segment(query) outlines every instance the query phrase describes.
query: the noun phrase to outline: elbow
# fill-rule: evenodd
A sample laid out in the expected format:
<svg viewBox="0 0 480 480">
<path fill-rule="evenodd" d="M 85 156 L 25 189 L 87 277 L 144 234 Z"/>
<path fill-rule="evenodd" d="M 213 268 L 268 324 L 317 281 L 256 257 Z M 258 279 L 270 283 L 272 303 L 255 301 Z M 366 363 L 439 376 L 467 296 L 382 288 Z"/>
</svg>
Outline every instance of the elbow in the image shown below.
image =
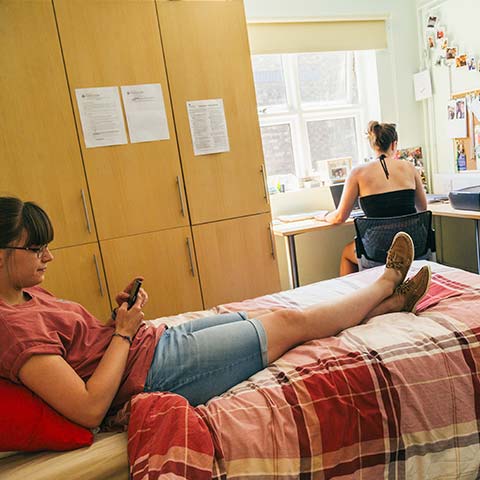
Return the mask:
<svg viewBox="0 0 480 480">
<path fill-rule="evenodd" d="M 87 428 L 92 429 L 99 427 L 102 422 L 104 418 L 106 413 L 104 410 L 100 411 L 97 409 L 92 408 L 82 412 L 82 415 L 77 418 L 71 419 L 80 425 Z"/>
<path fill-rule="evenodd" d="M 101 422 L 102 424 L 103 417 L 94 417 L 87 419 L 81 423 L 81 425 L 89 429 L 94 429 L 100 426 Z"/>
</svg>

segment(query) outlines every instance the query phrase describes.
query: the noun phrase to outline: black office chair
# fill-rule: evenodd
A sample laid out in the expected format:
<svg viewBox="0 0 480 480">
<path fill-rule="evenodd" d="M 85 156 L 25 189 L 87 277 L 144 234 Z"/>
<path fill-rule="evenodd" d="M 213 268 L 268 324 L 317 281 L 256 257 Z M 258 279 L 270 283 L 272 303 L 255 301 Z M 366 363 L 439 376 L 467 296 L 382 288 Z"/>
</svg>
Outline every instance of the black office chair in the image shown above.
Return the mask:
<svg viewBox="0 0 480 480">
<path fill-rule="evenodd" d="M 355 240 L 356 254 L 359 266 L 359 270 L 370 268 L 386 263 L 387 252 L 395 235 L 401 231 L 408 233 L 412 238 L 415 250 L 415 259 L 423 259 L 435 261 L 436 259 L 435 231 L 432 227 L 432 211 L 424 211 L 402 216 L 377 218 L 361 217 L 354 219 L 356 234 Z"/>
</svg>

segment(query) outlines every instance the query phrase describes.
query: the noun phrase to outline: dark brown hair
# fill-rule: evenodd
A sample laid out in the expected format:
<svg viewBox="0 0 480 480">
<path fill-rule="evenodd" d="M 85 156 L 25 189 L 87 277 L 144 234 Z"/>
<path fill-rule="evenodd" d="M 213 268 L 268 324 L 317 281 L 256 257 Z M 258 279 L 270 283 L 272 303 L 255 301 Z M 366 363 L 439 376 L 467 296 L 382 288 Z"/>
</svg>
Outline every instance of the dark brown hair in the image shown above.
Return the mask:
<svg viewBox="0 0 480 480">
<path fill-rule="evenodd" d="M 398 136 L 396 130 L 396 125 L 394 124 L 383 123 L 381 124 L 376 121 L 370 121 L 368 125 L 367 133 L 372 147 L 376 147 L 382 152 L 387 152 L 393 142 L 398 141 Z"/>
<path fill-rule="evenodd" d="M 0 197 L 0 247 L 8 246 L 22 235 L 24 229 L 27 235 L 25 246 L 42 245 L 50 243 L 54 237 L 54 232 L 52 224 L 48 216 L 44 210 L 33 202 L 24 202 L 17 198 L 13 197 Z"/>
</svg>

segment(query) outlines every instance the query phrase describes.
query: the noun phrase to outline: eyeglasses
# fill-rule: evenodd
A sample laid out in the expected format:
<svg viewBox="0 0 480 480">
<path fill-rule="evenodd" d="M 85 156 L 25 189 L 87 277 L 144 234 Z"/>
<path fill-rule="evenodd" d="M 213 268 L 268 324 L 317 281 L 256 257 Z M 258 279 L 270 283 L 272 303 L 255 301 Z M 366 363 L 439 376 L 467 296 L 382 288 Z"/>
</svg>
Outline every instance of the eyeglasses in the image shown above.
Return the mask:
<svg viewBox="0 0 480 480">
<path fill-rule="evenodd" d="M 30 251 L 36 254 L 37 258 L 42 258 L 48 248 L 48 244 L 44 244 L 39 247 L 14 247 L 10 246 L 0 247 L 0 249 L 6 249 L 23 250 Z"/>
</svg>

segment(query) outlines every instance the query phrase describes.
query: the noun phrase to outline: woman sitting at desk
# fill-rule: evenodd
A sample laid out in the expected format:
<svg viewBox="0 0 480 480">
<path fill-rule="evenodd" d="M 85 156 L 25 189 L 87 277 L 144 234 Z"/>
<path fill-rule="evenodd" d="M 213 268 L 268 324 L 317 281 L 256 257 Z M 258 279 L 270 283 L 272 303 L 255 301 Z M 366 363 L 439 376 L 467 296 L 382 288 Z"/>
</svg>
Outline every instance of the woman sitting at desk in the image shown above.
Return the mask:
<svg viewBox="0 0 480 480">
<path fill-rule="evenodd" d="M 372 148 L 375 154 L 375 160 L 368 163 L 356 166 L 347 177 L 340 203 L 337 209 L 326 215 L 325 220 L 334 224 L 343 223 L 348 219 L 355 201 L 359 197 L 360 204 L 367 217 L 387 217 L 405 215 L 426 210 L 427 206 L 427 200 L 420 176 L 412 163 L 402 160 L 396 159 L 398 137 L 394 124 L 380 124 L 376 121 L 370 121 L 368 127 L 367 134 Z M 353 241 L 343 249 L 340 266 L 340 275 L 344 275 L 358 271 L 358 265 Z"/>
</svg>

